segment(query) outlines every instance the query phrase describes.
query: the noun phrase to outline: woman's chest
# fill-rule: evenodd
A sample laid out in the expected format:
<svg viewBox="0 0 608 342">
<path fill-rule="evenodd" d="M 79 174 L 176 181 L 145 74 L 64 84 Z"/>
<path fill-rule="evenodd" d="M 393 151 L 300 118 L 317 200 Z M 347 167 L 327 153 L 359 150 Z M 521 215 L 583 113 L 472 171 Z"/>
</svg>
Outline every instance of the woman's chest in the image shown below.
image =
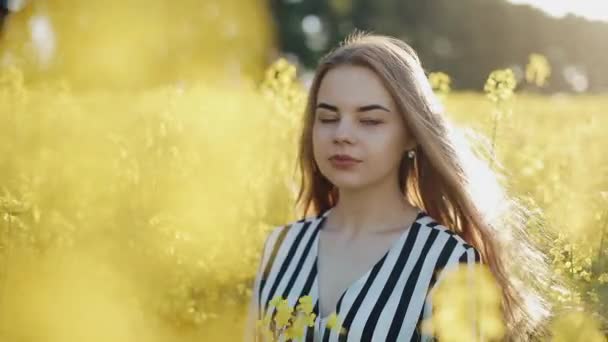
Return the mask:
<svg viewBox="0 0 608 342">
<path fill-rule="evenodd" d="M 319 313 L 322 318 L 337 310 L 337 305 L 340 298 L 348 288 L 361 281 L 384 256 L 396 239 L 395 234 L 371 238 L 342 242 L 330 234 L 319 236 L 319 242 L 317 259 L 319 295 Z"/>
<path fill-rule="evenodd" d="M 269 300 L 277 295 L 287 298 L 290 306 L 295 306 L 302 296 L 310 296 L 316 317 L 314 327 L 308 328 L 315 338 L 325 335 L 329 314 L 336 311 L 339 320 L 343 322 L 347 331 L 347 341 L 390 340 L 394 341 L 409 340 L 416 330 L 418 320 L 421 316 L 426 293 L 431 280 L 431 271 L 439 254 L 427 241 L 430 231 L 414 229 L 398 238 L 393 236 L 382 243 L 378 241 L 356 242 L 346 245 L 319 237 L 319 231 L 306 231 L 297 236 L 297 243 L 285 243 L 268 268 L 268 276 L 263 279 L 259 294 L 262 311 L 268 307 Z M 330 341 L 338 340 L 336 335 Z"/>
</svg>

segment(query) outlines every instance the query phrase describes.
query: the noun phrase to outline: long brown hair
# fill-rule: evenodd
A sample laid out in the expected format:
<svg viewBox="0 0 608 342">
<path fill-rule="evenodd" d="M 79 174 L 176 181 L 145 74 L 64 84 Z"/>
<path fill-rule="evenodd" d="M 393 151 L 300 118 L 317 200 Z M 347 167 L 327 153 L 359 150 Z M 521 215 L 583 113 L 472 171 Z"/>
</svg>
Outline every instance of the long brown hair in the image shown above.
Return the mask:
<svg viewBox="0 0 608 342">
<path fill-rule="evenodd" d="M 501 166 L 492 156 L 478 157 L 467 140 L 472 137 L 481 143 L 480 148 L 487 147 L 482 136 L 472 131 L 458 130 L 445 116 L 416 53 L 408 44 L 396 38 L 360 32 L 356 32 L 320 60 L 310 87 L 300 141 L 298 161 L 301 179 L 297 202 L 302 208 L 303 216 L 318 215 L 336 204 L 339 198 L 338 189 L 318 171 L 313 157 L 312 132 L 317 95 L 321 82 L 329 70 L 337 66 L 346 64 L 366 67 L 376 73 L 392 96 L 404 119 L 408 129 L 417 141 L 416 156 L 412 161 L 405 156 L 400 164 L 399 181 L 400 190 L 409 203 L 422 209 L 441 224 L 457 233 L 480 252 L 482 263 L 487 265 L 502 290 L 502 311 L 507 330 L 506 340 L 527 340 L 530 335 L 545 335 L 550 306 L 537 289 L 525 287 L 521 279 L 535 279 L 540 282 L 550 280 L 549 266 L 543 256 L 531 243 L 525 232 L 526 224 L 532 212 L 513 197 L 507 196 L 504 186 L 500 185 L 499 172 L 491 169 L 490 165 Z M 514 271 L 519 265 L 522 269 Z"/>
</svg>

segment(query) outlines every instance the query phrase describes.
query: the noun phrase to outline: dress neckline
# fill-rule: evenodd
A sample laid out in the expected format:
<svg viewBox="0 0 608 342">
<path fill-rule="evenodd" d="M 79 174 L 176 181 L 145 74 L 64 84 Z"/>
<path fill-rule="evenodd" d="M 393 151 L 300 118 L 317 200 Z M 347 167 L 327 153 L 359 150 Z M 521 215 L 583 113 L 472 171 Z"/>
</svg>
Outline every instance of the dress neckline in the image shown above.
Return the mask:
<svg viewBox="0 0 608 342">
<path fill-rule="evenodd" d="M 328 215 L 334 207 L 328 209 L 320 216 L 321 220 L 316 227 L 317 230 L 314 243 L 314 252 L 316 273 L 314 283 L 316 287 L 315 291 L 313 291 L 316 295 L 315 301 L 317 312 L 315 312 L 321 321 L 327 320 L 331 315 L 333 313 L 339 314 L 338 309 L 343 298 L 351 289 L 363 282 L 367 279 L 372 271 L 394 250 L 403 244 L 409 232 L 419 220 L 426 216 L 426 212 L 421 209 L 417 209 L 417 214 L 415 218 L 411 223 L 408 228 L 401 232 L 399 236 L 386 251 L 368 270 L 342 290 L 337 302 L 336 302 L 329 315 L 322 318 L 320 314 L 321 310 L 320 307 L 321 303 L 320 298 L 319 267 L 319 254 L 320 232 L 326 221 Z"/>
</svg>

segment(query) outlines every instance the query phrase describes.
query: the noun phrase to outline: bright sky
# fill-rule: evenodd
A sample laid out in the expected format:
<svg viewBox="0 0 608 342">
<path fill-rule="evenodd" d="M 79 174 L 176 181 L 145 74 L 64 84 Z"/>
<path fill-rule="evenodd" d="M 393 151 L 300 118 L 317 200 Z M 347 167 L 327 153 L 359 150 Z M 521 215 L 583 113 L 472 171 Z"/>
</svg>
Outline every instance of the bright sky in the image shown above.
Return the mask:
<svg viewBox="0 0 608 342">
<path fill-rule="evenodd" d="M 590 19 L 608 21 L 608 0 L 509 0 L 510 2 L 520 4 L 528 4 L 541 9 L 554 16 L 560 17 L 570 13 L 578 15 Z"/>
</svg>

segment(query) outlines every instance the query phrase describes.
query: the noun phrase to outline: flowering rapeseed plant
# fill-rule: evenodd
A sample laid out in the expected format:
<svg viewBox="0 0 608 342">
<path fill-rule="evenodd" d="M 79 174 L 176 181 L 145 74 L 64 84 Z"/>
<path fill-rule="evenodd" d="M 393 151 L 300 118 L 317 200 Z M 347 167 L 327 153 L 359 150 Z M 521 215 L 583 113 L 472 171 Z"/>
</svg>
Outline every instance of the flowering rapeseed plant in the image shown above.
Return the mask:
<svg viewBox="0 0 608 342">
<path fill-rule="evenodd" d="M 495 154 L 496 138 L 498 126 L 498 122 L 503 115 L 505 111 L 502 106 L 505 101 L 509 100 L 512 96 L 517 83 L 513 71 L 510 69 L 500 69 L 492 72 L 489 76 L 485 84 L 484 89 L 486 95 L 495 105 L 493 113 L 492 136 L 491 135 L 492 149 L 492 153 Z"/>
<path fill-rule="evenodd" d="M 491 101 L 495 102 L 499 102 L 507 100 L 513 95 L 517 82 L 515 78 L 514 74 L 512 70 L 507 68 L 508 69 L 503 69 L 495 70 L 490 74 L 485 84 L 484 89 L 486 95 Z"/>
</svg>

